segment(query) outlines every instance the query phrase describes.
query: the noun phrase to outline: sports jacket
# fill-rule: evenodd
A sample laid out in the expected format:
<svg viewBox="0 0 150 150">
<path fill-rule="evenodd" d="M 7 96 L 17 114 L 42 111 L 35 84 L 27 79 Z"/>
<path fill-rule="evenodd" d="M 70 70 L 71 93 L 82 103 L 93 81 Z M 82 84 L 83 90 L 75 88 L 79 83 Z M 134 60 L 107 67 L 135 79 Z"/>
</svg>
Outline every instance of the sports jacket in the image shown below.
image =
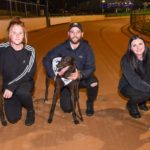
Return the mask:
<svg viewBox="0 0 150 150">
<path fill-rule="evenodd" d="M 4 89 L 8 89 L 12 91 L 16 91 L 15 90 L 20 84 L 24 82 L 28 82 L 32 81 L 33 83 L 33 77 L 35 72 L 36 64 L 35 56 L 35 52 L 34 48 L 29 45 L 27 45 L 20 51 L 16 51 L 10 46 L 9 42 L 5 43 L 0 44 L 0 69 L 2 72 L 4 84 L 3 86 Z"/>
<path fill-rule="evenodd" d="M 76 65 L 78 70 L 80 70 L 81 74 L 82 74 L 82 78 L 86 78 L 90 76 L 95 70 L 96 69 L 95 64 L 95 60 L 92 48 L 91 47 L 86 40 L 82 39 L 79 44 L 78 48 L 77 48 L 73 50 L 70 45 L 70 41 L 68 40 L 67 40 L 56 47 L 47 53 L 47 54 L 43 59 L 43 63 L 48 75 L 48 76 L 53 78 L 55 76 L 52 67 L 52 62 L 53 58 L 59 57 L 70 56 L 74 57 Z"/>
<path fill-rule="evenodd" d="M 148 63 L 144 64 L 143 63 L 142 61 L 138 61 L 138 67 L 140 68 L 141 72 L 140 76 L 134 69 L 131 65 L 128 60 L 127 55 L 124 55 L 121 61 L 122 74 L 121 78 L 119 82 L 119 90 L 121 90 L 127 85 L 129 85 L 136 89 L 140 91 L 147 92 L 149 92 L 150 94 L 150 50 L 148 50 L 147 55 L 147 62 Z M 145 65 L 146 71 L 143 66 L 144 65 Z"/>
</svg>

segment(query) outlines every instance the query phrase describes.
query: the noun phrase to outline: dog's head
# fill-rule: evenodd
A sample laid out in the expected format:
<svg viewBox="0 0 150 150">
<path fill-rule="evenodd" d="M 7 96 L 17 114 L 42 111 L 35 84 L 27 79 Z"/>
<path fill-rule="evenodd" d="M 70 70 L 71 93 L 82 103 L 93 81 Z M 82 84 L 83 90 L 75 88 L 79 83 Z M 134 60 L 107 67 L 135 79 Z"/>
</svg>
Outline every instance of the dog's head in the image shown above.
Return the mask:
<svg viewBox="0 0 150 150">
<path fill-rule="evenodd" d="M 57 65 L 58 71 L 59 71 L 64 68 L 68 66 L 68 67 L 73 66 L 74 66 L 74 58 L 70 56 L 66 56 L 64 57 L 63 57 L 59 63 Z"/>
<path fill-rule="evenodd" d="M 75 66 L 75 61 L 73 57 L 69 56 L 64 56 L 66 57 L 63 57 L 59 63 L 58 62 L 57 67 L 58 71 L 60 71 L 64 68 L 66 68 L 65 73 L 64 75 L 67 76 L 65 75 L 67 72 L 67 75 L 73 72 L 74 72 L 76 67 Z"/>
</svg>

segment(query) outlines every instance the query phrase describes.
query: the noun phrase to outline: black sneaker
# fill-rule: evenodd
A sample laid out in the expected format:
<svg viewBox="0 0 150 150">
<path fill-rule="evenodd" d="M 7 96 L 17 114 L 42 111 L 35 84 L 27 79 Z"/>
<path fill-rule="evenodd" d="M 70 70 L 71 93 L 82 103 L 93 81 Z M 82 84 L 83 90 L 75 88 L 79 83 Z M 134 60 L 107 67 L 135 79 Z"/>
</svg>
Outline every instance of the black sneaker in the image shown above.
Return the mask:
<svg viewBox="0 0 150 150">
<path fill-rule="evenodd" d="M 131 117 L 138 119 L 136 118 L 141 118 L 140 112 L 139 112 L 136 104 L 133 104 L 128 102 L 127 104 L 127 108 L 129 112 L 130 116 L 133 116 Z"/>
<path fill-rule="evenodd" d="M 35 111 L 34 110 L 31 110 L 27 111 L 27 117 L 26 115 L 25 125 L 27 126 L 31 126 L 35 121 Z"/>
<path fill-rule="evenodd" d="M 87 102 L 87 106 L 86 113 L 87 116 L 91 116 L 94 115 L 94 111 L 93 104 L 94 106 L 93 102 Z"/>
<path fill-rule="evenodd" d="M 145 104 L 147 103 L 141 103 L 143 104 L 138 104 L 139 109 L 144 111 L 148 111 L 149 109 L 149 107 Z"/>
</svg>

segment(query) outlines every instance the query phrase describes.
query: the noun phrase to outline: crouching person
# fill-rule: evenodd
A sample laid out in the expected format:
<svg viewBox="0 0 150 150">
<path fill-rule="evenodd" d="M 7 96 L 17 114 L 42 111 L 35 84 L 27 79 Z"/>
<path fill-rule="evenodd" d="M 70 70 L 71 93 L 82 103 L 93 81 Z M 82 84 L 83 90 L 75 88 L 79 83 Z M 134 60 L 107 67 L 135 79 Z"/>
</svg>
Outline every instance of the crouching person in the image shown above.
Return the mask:
<svg viewBox="0 0 150 150">
<path fill-rule="evenodd" d="M 129 113 L 133 118 L 140 118 L 141 116 L 140 111 L 138 110 L 148 111 L 149 108 L 148 107 L 146 104 L 146 103 L 150 98 L 150 51 L 148 47 L 146 45 L 144 40 L 140 37 L 136 35 L 135 35 L 131 37 L 128 44 L 128 48 L 126 53 L 125 54 L 122 58 L 121 63 L 122 75 L 119 83 L 119 87 L 120 93 L 128 99 L 127 105 L 126 106 Z"/>
<path fill-rule="evenodd" d="M 57 57 L 62 57 L 69 56 L 74 57 L 77 68 L 76 72 L 72 73 L 70 77 L 67 79 L 73 80 L 80 79 L 79 88 L 86 88 L 87 92 L 86 110 L 86 114 L 91 117 L 94 113 L 94 101 L 96 100 L 98 92 L 98 81 L 96 77 L 94 76 L 94 72 L 96 69 L 95 64 L 95 60 L 92 48 L 91 47 L 87 41 L 83 39 L 83 31 L 82 27 L 80 23 L 72 23 L 69 25 L 68 34 L 68 39 L 54 48 L 55 49 L 50 50 L 44 58 L 43 63 L 47 73 L 50 78 L 54 79 L 54 72 L 52 64 L 52 60 Z M 69 90 L 65 87 L 61 90 L 60 99 L 60 105 L 64 112 L 71 112 L 72 110 L 70 94 Z M 63 73 L 59 71 L 59 76 L 63 75 Z"/>
<path fill-rule="evenodd" d="M 20 121 L 22 113 L 22 108 L 23 106 L 27 110 L 27 114 L 25 122 L 25 126 L 26 124 L 28 126 L 33 124 L 35 120 L 35 113 L 32 98 L 32 93 L 34 85 L 34 81 L 33 78 L 35 71 L 36 66 L 35 57 L 35 53 L 34 48 L 28 45 L 27 44 L 27 37 L 25 28 L 24 24 L 20 19 L 18 16 L 17 18 L 13 18 L 10 22 L 8 28 L 8 35 L 9 41 L 5 43 L 1 43 L 0 45 L 0 49 L 1 53 L 0 58 L 1 69 L 3 77 L 3 96 L 5 100 L 4 103 L 5 112 L 7 119 L 10 123 L 16 123 L 19 119 Z"/>
</svg>

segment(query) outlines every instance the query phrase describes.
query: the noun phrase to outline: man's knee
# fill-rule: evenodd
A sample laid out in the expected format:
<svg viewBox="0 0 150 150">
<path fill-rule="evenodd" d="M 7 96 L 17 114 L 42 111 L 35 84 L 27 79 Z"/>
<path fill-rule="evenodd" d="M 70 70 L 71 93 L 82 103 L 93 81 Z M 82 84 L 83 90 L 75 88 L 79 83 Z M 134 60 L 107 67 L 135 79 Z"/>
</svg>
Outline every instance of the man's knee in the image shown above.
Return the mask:
<svg viewBox="0 0 150 150">
<path fill-rule="evenodd" d="M 94 76 L 91 81 L 90 86 L 91 87 L 98 87 L 98 83 L 99 85 L 98 80 L 95 76 Z"/>
<path fill-rule="evenodd" d="M 94 82 L 90 84 L 91 87 L 95 87 L 98 86 L 98 82 Z"/>
</svg>

